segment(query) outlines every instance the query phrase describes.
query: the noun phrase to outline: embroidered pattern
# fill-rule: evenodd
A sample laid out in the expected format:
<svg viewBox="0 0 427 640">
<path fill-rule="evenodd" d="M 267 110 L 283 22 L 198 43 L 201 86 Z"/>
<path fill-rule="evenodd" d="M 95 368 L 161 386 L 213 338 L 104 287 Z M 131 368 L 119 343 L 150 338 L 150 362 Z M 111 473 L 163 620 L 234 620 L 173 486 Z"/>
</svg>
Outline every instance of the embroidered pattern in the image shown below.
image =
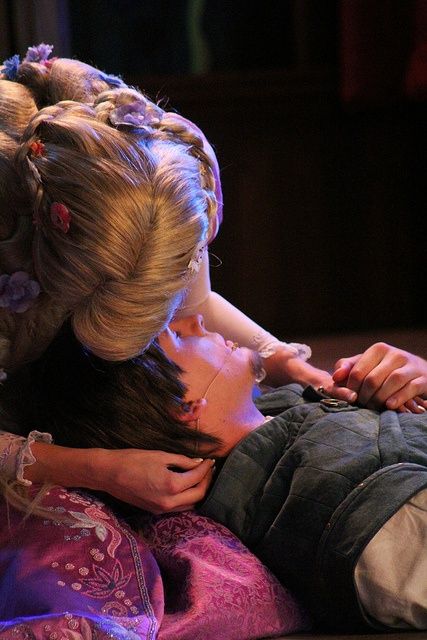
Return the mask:
<svg viewBox="0 0 427 640">
<path fill-rule="evenodd" d="M 11 510 L 12 530 L 5 527 L 0 532 L 0 548 L 13 544 L 15 558 L 7 553 L 0 557 L 0 574 L 4 580 L 17 581 L 22 570 L 27 577 L 19 582 L 19 590 L 10 589 L 11 604 L 0 603 L 0 613 L 6 613 L 13 606 L 13 611 L 18 611 L 34 600 L 42 608 L 40 612 L 44 614 L 48 605 L 50 612 L 58 612 L 55 624 L 50 624 L 50 630 L 39 630 L 37 610 L 34 611 L 36 632 L 32 635 L 33 625 L 22 631 L 22 637 L 51 640 L 51 633 L 57 633 L 57 640 L 67 636 L 66 629 L 76 630 L 75 640 L 86 637 L 149 640 L 156 638 L 162 613 L 162 600 L 154 608 L 151 602 L 151 594 L 158 575 L 157 566 L 149 550 L 142 541 L 136 540 L 130 529 L 121 524 L 101 502 L 91 496 L 54 487 L 43 498 L 43 506 L 53 513 L 53 519 L 30 517 L 22 523 L 22 515 Z M 20 626 L 0 627 L 0 640 L 20 638 Z M 70 612 L 78 612 L 86 618 L 60 616 L 65 602 Z M 39 592 L 43 579 L 49 584 L 45 606 Z M 88 633 L 82 625 L 93 631 Z M 33 571 L 37 579 L 32 581 Z"/>
</svg>

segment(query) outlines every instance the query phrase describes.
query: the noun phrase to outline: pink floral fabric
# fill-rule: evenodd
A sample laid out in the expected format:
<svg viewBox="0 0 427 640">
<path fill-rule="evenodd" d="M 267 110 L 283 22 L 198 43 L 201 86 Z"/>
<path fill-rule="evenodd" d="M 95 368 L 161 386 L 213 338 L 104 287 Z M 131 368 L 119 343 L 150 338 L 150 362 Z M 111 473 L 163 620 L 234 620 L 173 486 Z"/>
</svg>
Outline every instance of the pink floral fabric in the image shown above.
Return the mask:
<svg viewBox="0 0 427 640">
<path fill-rule="evenodd" d="M 159 640 L 254 640 L 309 629 L 308 619 L 295 599 L 239 540 L 224 527 L 192 511 L 156 517 L 148 516 L 142 530 L 144 538 L 150 546 L 161 570 L 166 597 L 164 617 L 159 633 Z"/>
<path fill-rule="evenodd" d="M 43 506 L 52 512 L 54 519 L 31 516 L 23 520 L 23 514 L 7 506 L 3 499 L 1 507 L 0 556 L 0 639 L 24 637 L 51 640 L 80 640 L 90 638 L 125 638 L 129 640 L 151 640 L 156 638 L 163 613 L 163 587 L 157 564 L 148 548 L 101 503 L 88 495 L 71 492 L 56 487 L 51 489 L 43 499 Z M 60 520 L 66 516 L 68 521 Z"/>
<path fill-rule="evenodd" d="M 52 518 L 25 515 L 0 500 L 0 640 L 165 640 L 252 640 L 280 635 L 308 628 L 307 621 L 297 602 L 276 580 L 268 570 L 225 528 L 193 512 L 146 517 L 141 535 L 137 535 L 98 500 L 86 494 L 54 487 L 43 497 L 42 506 L 52 513 Z"/>
</svg>

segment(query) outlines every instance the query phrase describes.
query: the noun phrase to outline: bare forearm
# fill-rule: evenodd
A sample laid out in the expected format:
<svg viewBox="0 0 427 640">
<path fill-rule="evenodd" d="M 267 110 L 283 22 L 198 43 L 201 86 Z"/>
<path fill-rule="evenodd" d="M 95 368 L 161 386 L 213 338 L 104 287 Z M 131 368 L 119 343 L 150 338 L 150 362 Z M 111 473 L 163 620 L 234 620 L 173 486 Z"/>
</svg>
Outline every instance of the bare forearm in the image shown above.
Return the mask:
<svg viewBox="0 0 427 640">
<path fill-rule="evenodd" d="M 267 374 L 266 383 L 275 386 L 279 386 L 295 382 L 305 386 L 309 384 L 316 386 L 322 383 L 326 375 L 326 372 L 319 370 L 300 358 L 289 355 L 288 351 L 279 349 L 276 353 L 267 358 L 263 359 L 264 367 Z"/>
<path fill-rule="evenodd" d="M 42 483 L 47 482 L 69 487 L 82 487 L 90 489 L 100 489 L 102 483 L 100 477 L 105 452 L 101 449 L 76 449 L 38 442 L 32 444 L 32 451 L 36 461 L 25 468 L 24 477 L 34 483 Z"/>
</svg>

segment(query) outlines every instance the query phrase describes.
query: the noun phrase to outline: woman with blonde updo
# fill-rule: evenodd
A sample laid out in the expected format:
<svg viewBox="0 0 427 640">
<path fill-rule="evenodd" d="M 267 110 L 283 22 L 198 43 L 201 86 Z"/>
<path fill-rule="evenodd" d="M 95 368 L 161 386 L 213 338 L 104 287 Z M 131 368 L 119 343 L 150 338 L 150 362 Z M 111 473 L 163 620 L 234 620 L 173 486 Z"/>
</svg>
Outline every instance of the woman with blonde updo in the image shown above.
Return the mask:
<svg viewBox="0 0 427 640">
<path fill-rule="evenodd" d="M 4 62 L 0 84 L 0 236 L 0 367 L 12 372 L 41 354 L 67 318 L 84 349 L 107 361 L 123 361 L 141 354 L 174 316 L 202 312 L 208 328 L 244 345 L 259 349 L 269 381 L 278 384 L 294 381 L 321 387 L 342 399 L 355 399 L 350 389 L 337 387 L 329 374 L 308 365 L 309 347 L 280 342 L 210 289 L 207 244 L 215 237 L 222 215 L 222 198 L 217 157 L 201 131 L 184 117 L 165 111 L 119 79 L 75 60 L 49 58 L 51 46 L 31 47 L 22 62 L 17 55 Z M 100 489 L 132 504 L 153 511 L 186 509 L 202 498 L 210 481 L 213 461 L 159 452 L 135 451 L 74 450 L 51 445 L 49 435 L 32 432 L 27 440 L 2 432 L 0 466 L 3 475 L 24 484 L 38 481 Z"/>
</svg>

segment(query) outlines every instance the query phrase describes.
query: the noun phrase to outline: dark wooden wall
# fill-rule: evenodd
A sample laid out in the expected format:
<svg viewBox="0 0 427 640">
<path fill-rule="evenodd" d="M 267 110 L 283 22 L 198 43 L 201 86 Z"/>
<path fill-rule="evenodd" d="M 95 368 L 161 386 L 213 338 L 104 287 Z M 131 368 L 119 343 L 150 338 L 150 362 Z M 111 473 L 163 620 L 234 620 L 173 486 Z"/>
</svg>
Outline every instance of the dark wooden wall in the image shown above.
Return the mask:
<svg viewBox="0 0 427 640">
<path fill-rule="evenodd" d="M 405 102 L 367 107 L 344 108 L 336 96 L 336 78 L 320 71 L 307 74 L 271 71 L 259 74 L 228 74 L 155 80 L 136 83 L 153 96 L 170 96 L 170 105 L 198 123 L 215 146 L 221 167 L 225 206 L 223 227 L 211 250 L 222 259 L 222 266 L 211 269 L 215 288 L 265 326 L 283 337 L 326 332 L 357 331 L 374 328 L 427 326 L 426 256 L 427 236 L 426 213 L 426 103 Z"/>
</svg>

